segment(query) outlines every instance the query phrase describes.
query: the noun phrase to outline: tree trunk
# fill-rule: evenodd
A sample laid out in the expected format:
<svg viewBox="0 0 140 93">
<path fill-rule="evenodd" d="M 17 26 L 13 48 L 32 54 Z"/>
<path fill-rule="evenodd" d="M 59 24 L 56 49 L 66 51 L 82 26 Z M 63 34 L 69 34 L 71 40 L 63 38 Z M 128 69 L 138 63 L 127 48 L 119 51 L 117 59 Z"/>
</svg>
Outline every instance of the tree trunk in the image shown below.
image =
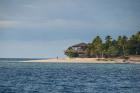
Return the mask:
<svg viewBox="0 0 140 93">
<path fill-rule="evenodd" d="M 125 49 L 123 45 L 123 56 L 125 56 Z"/>
<path fill-rule="evenodd" d="M 98 58 L 98 54 L 96 54 L 96 58 Z"/>
<path fill-rule="evenodd" d="M 104 55 L 102 51 L 101 53 L 101 57 L 104 58 Z"/>
<path fill-rule="evenodd" d="M 138 54 L 137 47 L 136 48 L 136 56 Z"/>
</svg>

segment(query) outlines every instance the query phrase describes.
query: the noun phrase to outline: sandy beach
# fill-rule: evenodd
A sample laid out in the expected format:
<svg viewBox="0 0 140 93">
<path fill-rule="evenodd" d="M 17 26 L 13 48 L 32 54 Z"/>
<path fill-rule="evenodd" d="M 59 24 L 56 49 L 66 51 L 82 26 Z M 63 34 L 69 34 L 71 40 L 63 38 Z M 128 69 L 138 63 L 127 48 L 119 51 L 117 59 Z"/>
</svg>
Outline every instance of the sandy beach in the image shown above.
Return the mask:
<svg viewBox="0 0 140 93">
<path fill-rule="evenodd" d="M 140 61 L 130 60 L 124 62 L 124 59 L 105 59 L 91 58 L 57 58 L 59 59 L 55 58 L 52 58 L 48 59 L 35 60 L 25 61 L 28 62 L 44 62 L 59 63 L 140 63 Z"/>
</svg>

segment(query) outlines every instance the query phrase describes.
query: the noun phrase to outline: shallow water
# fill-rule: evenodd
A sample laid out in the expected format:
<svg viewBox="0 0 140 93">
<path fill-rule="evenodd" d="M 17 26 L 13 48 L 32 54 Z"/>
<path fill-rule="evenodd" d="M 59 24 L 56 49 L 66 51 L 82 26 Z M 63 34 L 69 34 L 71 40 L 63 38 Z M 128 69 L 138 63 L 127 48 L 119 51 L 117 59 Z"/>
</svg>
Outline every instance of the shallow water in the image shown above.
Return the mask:
<svg viewBox="0 0 140 93">
<path fill-rule="evenodd" d="M 0 93 L 140 93 L 140 65 L 138 64 L 89 64 L 91 63 L 85 64 L 79 64 L 75 63 L 71 64 L 61 63 L 30 63 L 18 62 L 14 61 L 16 62 L 0 62 Z"/>
</svg>

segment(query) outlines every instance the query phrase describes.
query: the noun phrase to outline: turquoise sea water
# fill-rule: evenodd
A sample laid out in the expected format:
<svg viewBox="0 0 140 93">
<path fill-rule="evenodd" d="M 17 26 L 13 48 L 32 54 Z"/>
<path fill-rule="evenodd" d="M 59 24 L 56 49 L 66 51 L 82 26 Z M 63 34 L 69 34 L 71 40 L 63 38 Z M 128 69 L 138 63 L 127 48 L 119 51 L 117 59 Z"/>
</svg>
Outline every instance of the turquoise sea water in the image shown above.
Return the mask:
<svg viewBox="0 0 140 93">
<path fill-rule="evenodd" d="M 21 60 L 15 60 L 9 59 L 11 60 L 1 60 L 0 63 L 0 93 L 140 93 L 140 65 L 138 64 L 89 64 L 91 63 L 85 64 L 79 64 L 75 63 L 71 64 L 65 63 L 32 63 L 18 62 Z"/>
</svg>

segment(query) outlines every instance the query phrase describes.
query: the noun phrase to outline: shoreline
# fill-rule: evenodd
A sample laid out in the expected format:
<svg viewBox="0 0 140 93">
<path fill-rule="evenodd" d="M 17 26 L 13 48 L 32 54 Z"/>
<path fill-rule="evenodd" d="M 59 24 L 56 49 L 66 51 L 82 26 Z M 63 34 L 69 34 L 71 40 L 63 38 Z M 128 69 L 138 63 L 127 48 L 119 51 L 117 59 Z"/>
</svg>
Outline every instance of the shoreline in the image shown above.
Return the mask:
<svg viewBox="0 0 140 93">
<path fill-rule="evenodd" d="M 59 59 L 55 58 L 51 58 L 49 59 L 45 59 L 35 60 L 23 61 L 26 62 L 37 62 L 52 63 L 105 63 L 109 64 L 107 63 L 121 64 L 126 64 L 130 63 L 135 64 L 140 64 L 140 61 L 138 60 L 139 61 L 135 60 L 125 60 L 125 61 L 124 63 L 124 59 L 116 59 L 118 58 L 113 59 L 109 59 L 99 58 L 101 59 L 95 58 L 57 58 Z"/>
</svg>

